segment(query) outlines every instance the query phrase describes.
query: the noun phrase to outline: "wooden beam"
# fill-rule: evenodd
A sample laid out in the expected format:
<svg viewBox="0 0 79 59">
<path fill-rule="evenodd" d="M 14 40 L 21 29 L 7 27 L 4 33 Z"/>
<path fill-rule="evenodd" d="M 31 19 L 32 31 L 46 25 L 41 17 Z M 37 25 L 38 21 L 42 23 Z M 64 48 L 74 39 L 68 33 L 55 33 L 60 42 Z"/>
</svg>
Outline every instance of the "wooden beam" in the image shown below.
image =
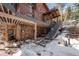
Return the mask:
<svg viewBox="0 0 79 59">
<path fill-rule="evenodd" d="M 3 23 L 2 18 L 0 18 L 0 25 Z"/>
<path fill-rule="evenodd" d="M 4 13 L 3 5 L 1 3 L 1 7 Z"/>
<path fill-rule="evenodd" d="M 6 23 L 6 19 L 7 18 L 3 17 L 4 22 Z"/>
<path fill-rule="evenodd" d="M 8 15 L 9 13 L 9 9 L 7 9 L 8 11 Z"/>
<path fill-rule="evenodd" d="M 35 23 L 35 27 L 34 30 L 35 28 L 34 34 L 34 38 L 36 41 L 37 37 L 37 23 Z"/>
</svg>

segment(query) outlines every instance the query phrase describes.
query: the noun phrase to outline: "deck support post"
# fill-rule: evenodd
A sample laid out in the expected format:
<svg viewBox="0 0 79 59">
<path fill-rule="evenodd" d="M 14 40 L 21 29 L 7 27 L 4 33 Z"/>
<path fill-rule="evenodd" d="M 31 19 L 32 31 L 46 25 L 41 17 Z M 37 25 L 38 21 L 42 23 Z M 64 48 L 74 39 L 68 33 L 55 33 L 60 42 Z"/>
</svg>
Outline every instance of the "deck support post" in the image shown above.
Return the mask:
<svg viewBox="0 0 79 59">
<path fill-rule="evenodd" d="M 35 26 L 34 31 L 35 29 L 34 34 L 34 38 L 36 41 L 37 37 L 37 23 L 36 22 L 34 28 Z"/>
</svg>

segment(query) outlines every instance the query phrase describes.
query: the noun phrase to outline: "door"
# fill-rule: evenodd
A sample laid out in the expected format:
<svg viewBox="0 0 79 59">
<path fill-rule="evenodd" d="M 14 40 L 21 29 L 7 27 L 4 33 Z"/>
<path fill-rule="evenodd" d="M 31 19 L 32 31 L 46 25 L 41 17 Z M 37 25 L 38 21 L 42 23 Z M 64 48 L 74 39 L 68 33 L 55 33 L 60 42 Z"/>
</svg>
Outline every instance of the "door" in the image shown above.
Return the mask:
<svg viewBox="0 0 79 59">
<path fill-rule="evenodd" d="M 11 40 L 15 40 L 15 30 L 13 29 L 8 29 L 8 40 L 13 41 Z"/>
</svg>

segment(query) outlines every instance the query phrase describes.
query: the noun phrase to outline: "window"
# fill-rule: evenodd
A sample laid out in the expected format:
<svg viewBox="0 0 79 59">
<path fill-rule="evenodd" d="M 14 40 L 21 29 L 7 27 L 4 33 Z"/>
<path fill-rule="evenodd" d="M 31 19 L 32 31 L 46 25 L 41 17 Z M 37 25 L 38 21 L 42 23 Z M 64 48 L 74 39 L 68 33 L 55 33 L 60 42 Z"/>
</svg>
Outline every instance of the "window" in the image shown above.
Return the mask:
<svg viewBox="0 0 79 59">
<path fill-rule="evenodd" d="M 31 14 L 32 12 L 32 5 L 27 5 L 26 8 L 27 6 L 27 10 L 29 10 Z"/>
<path fill-rule="evenodd" d="M 1 6 L 0 4 L 0 12 L 3 12 Z"/>
<path fill-rule="evenodd" d="M 11 5 L 13 5 L 16 11 L 17 7 L 17 4 L 15 3 L 11 3 Z"/>
<path fill-rule="evenodd" d="M 29 11 L 29 13 L 27 15 L 31 17 L 32 17 L 32 5 L 30 4 L 29 3 L 26 7 L 27 11 Z"/>
<path fill-rule="evenodd" d="M 48 19 L 45 15 L 44 20 L 44 22 L 47 22 Z"/>
<path fill-rule="evenodd" d="M 28 13 L 27 16 L 32 17 L 32 14 Z"/>
</svg>

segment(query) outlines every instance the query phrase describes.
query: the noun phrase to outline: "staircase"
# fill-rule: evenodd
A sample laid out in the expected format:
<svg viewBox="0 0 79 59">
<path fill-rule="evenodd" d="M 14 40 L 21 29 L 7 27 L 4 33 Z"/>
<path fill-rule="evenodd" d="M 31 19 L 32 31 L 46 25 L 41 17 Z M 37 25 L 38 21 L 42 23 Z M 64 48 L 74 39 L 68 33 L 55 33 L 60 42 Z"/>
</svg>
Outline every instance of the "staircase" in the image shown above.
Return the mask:
<svg viewBox="0 0 79 59">
<path fill-rule="evenodd" d="M 60 28 L 61 23 L 60 22 L 56 22 L 56 23 L 51 24 L 51 28 L 47 35 L 46 35 L 45 39 L 51 40 L 55 38 L 58 32 L 58 31 Z"/>
<path fill-rule="evenodd" d="M 44 48 L 49 41 L 50 43 L 52 39 L 53 40 L 56 36 L 58 33 L 58 31 L 61 27 L 61 22 L 55 22 L 51 24 L 50 29 L 48 33 L 44 38 L 45 39 L 40 40 L 37 44 L 43 46 Z"/>
</svg>

